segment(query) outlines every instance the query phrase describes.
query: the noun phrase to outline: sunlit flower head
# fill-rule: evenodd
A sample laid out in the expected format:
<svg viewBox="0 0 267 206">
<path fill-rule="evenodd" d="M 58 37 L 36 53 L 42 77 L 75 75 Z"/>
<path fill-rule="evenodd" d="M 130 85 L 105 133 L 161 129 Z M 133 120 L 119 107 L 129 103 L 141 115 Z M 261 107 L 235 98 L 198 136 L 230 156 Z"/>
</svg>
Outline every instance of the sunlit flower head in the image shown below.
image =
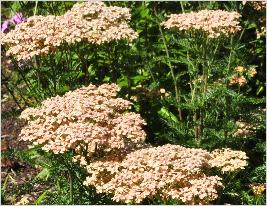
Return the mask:
<svg viewBox="0 0 267 206">
<path fill-rule="evenodd" d="M 222 35 L 227 36 L 234 34 L 240 30 L 239 22 L 240 14 L 236 12 L 231 12 L 220 10 L 200 10 L 202 11 L 179 14 L 171 14 L 167 21 L 161 23 L 164 27 L 168 29 L 175 28 L 181 31 L 185 31 L 200 30 L 205 32 L 209 38 L 216 38 Z"/>
</svg>

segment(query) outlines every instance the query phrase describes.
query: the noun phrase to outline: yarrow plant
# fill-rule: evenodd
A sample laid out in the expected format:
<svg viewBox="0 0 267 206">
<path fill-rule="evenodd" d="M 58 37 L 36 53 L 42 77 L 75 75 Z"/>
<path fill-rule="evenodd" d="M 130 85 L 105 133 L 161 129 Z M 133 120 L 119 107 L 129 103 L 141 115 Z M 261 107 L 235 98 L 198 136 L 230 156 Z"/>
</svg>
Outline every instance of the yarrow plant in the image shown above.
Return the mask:
<svg viewBox="0 0 267 206">
<path fill-rule="evenodd" d="M 20 12 L 2 25 L 3 64 L 6 69 L 2 74 L 7 91 L 19 102 L 20 117 L 25 125 L 20 132 L 19 139 L 28 143 L 30 149 L 15 154 L 19 158 L 41 166 L 43 170 L 34 180 L 49 181 L 48 188 L 36 201 L 42 204 L 183 204 L 191 205 L 204 204 L 246 203 L 245 190 L 251 198 L 253 193 L 258 199 L 264 201 L 264 183 L 262 163 L 264 155 L 259 155 L 257 160 L 253 155 L 262 153 L 264 146 L 261 142 L 263 123 L 262 117 L 251 111 L 241 114 L 240 110 L 251 104 L 251 110 L 264 101 L 259 98 L 251 98 L 244 93 L 261 95 L 261 79 L 250 81 L 254 77 L 261 77 L 263 61 L 259 64 L 257 54 L 247 61 L 241 54 L 244 49 L 257 53 L 259 47 L 253 43 L 256 27 L 246 15 L 240 2 L 230 3 L 205 3 L 189 4 L 181 2 L 181 14 L 172 14 L 166 19 L 161 19 L 172 10 L 169 5 L 146 2 L 140 4 L 87 1 L 76 3 L 57 4 L 53 8 L 53 15 L 44 16 L 51 5 L 48 1 L 35 5 L 34 14 L 39 14 L 25 19 Z M 30 204 L 36 200 L 18 196 L 19 204 Z M 22 3 L 11 7 L 18 8 L 30 7 L 34 4 Z M 133 9 L 133 19 L 130 26 L 131 14 L 128 8 L 117 7 L 127 5 Z M 204 8 L 225 8 L 229 10 L 198 10 Z M 238 150 L 238 146 L 249 152 L 249 168 L 247 153 Z M 138 36 L 133 27 L 140 35 L 137 43 L 131 44 Z M 255 42 L 262 44 L 263 36 Z M 151 131 L 147 139 L 145 131 Z M 31 14 L 31 9 L 24 15 Z M 249 47 L 244 42 L 250 42 Z M 228 147 L 234 146 L 237 150 Z"/>
<path fill-rule="evenodd" d="M 47 16 L 33 16 L 28 18 L 27 21 L 16 26 L 15 29 L 6 34 L 3 34 L 2 43 L 8 46 L 7 55 L 15 56 L 19 60 L 25 60 L 30 59 L 34 56 L 42 55 L 46 55 L 51 52 L 56 51 L 63 43 L 74 44 L 82 41 L 90 44 L 94 44 L 98 45 L 113 41 L 125 39 L 126 40 L 131 41 L 137 38 L 137 33 L 132 29 L 131 29 L 127 23 L 131 16 L 128 8 L 115 7 L 108 7 L 102 2 L 89 2 L 78 3 L 74 5 L 72 9 L 68 11 L 62 16 L 55 16 L 51 15 Z M 17 23 L 18 18 L 12 19 Z"/>
<path fill-rule="evenodd" d="M 245 152 L 239 151 L 234 151 L 229 148 L 224 148 L 222 149 L 218 149 L 214 150 L 211 154 L 212 158 L 213 159 L 209 160 L 209 164 L 213 167 L 218 167 L 223 173 L 228 172 L 237 171 L 235 170 L 244 169 L 246 165 L 247 167 L 247 162 L 246 160 L 248 159 Z"/>
<path fill-rule="evenodd" d="M 229 85 L 233 85 L 238 84 L 239 86 L 243 86 L 247 83 L 247 78 L 248 78 L 248 79 L 253 78 L 257 73 L 257 71 L 255 67 L 250 67 L 252 68 L 247 69 L 241 66 L 237 66 L 234 70 L 234 74 L 232 76 L 230 80 Z M 246 76 L 248 77 L 246 78 L 245 75 Z"/>
<path fill-rule="evenodd" d="M 69 150 L 78 148 L 84 152 L 89 152 L 97 146 L 97 150 L 108 150 L 115 148 L 121 149 L 144 141 L 146 136 L 142 128 L 145 123 L 139 114 L 131 112 L 125 113 L 131 106 L 131 102 L 120 98 L 115 98 L 119 88 L 114 84 L 104 84 L 99 87 L 92 85 L 66 93 L 63 97 L 58 96 L 45 100 L 39 108 L 29 108 L 23 111 L 20 117 L 28 121 L 28 125 L 22 129 L 20 136 L 22 140 L 31 142 L 35 145 L 41 145 L 43 150 L 57 154 L 64 153 Z"/>
<path fill-rule="evenodd" d="M 201 149 L 188 148 L 177 145 L 168 145 L 156 147 L 149 147 L 137 150 L 128 154 L 123 160 L 113 158 L 96 161 L 86 166 L 88 173 L 92 174 L 84 182 L 85 185 L 94 185 L 99 193 L 110 193 L 114 195 L 113 199 L 120 202 L 131 203 L 141 203 L 146 197 L 151 199 L 158 195 L 163 199 L 177 199 L 186 204 L 208 204 L 213 200 L 217 198 L 218 194 L 217 190 L 223 187 L 220 177 L 207 175 L 204 171 L 212 167 L 218 167 L 222 166 L 223 172 L 227 166 L 222 165 L 221 154 L 217 155 L 217 150 L 211 153 L 205 150 Z M 228 158 L 223 158 L 223 163 L 228 165 L 232 171 L 243 169 L 246 164 L 246 156 L 244 153 L 227 149 L 229 153 Z M 239 153 L 243 155 L 241 158 L 236 155 Z"/>
<path fill-rule="evenodd" d="M 28 125 L 23 128 L 20 135 L 21 140 L 30 142 L 34 145 L 40 145 L 43 150 L 57 154 L 63 154 L 70 150 L 74 151 L 73 161 L 78 162 L 85 168 L 89 174 L 83 184 L 94 186 L 98 193 L 110 193 L 114 195 L 113 201 L 129 203 L 140 203 L 146 198 L 152 198 L 159 194 L 163 199 L 177 199 L 186 204 L 207 204 L 218 197 L 217 190 L 223 187 L 220 177 L 207 175 L 204 170 L 211 167 L 219 167 L 223 169 L 231 167 L 230 171 L 244 168 L 246 164 L 246 156 L 244 152 L 240 158 L 239 153 L 228 149 L 222 163 L 221 153 L 216 151 L 210 154 L 207 150 L 186 148 L 178 145 L 166 145 L 159 147 L 152 147 L 144 143 L 146 135 L 142 128 L 145 123 L 138 113 L 126 112 L 131 106 L 131 102 L 115 97 L 119 89 L 116 84 L 104 84 L 99 87 L 92 85 L 66 93 L 63 97 L 58 96 L 45 100 L 39 108 L 29 108 L 22 112 L 21 118 L 27 121 Z"/>
<path fill-rule="evenodd" d="M 209 97 L 216 93 L 216 89 L 221 90 L 222 92 L 227 90 L 229 84 L 238 84 L 242 86 L 247 83 L 246 79 L 242 74 L 234 75 L 229 80 L 228 75 L 232 73 L 231 69 L 233 62 L 233 40 L 241 29 L 240 22 L 241 15 L 237 12 L 220 10 L 200 10 L 200 11 L 178 14 L 171 14 L 169 18 L 160 24 L 167 29 L 172 29 L 174 33 L 179 35 L 175 41 L 184 49 L 184 54 L 179 58 L 178 56 L 178 62 L 185 64 L 187 68 L 186 72 L 189 76 L 189 83 L 190 90 L 189 94 L 190 98 L 185 94 L 182 93 L 182 88 L 178 87 L 176 78 L 174 74 L 178 73 L 177 76 L 183 75 L 182 72 L 175 72 L 170 59 L 168 65 L 173 74 L 172 76 L 176 93 L 177 104 L 180 120 L 188 118 L 192 120 L 194 127 L 192 132 L 199 145 L 201 142 L 201 138 L 206 136 L 205 132 L 217 126 L 215 123 L 213 126 L 205 120 L 210 112 L 211 112 L 207 105 Z M 230 51 L 229 57 L 226 61 L 219 56 L 219 51 L 226 52 Z M 223 78 L 223 84 L 216 88 L 213 83 Z M 191 114 L 188 115 L 187 111 L 183 113 L 182 108 L 190 108 Z M 230 39 L 230 44 L 227 48 L 225 43 Z M 167 50 L 166 54 L 167 58 L 171 59 L 169 55 Z M 228 132 L 223 132 L 225 137 L 228 135 Z M 176 34 L 172 37 L 176 38 Z M 163 32 L 161 33 L 164 39 Z M 181 117 L 186 116 L 188 117 L 181 118 Z"/>
<path fill-rule="evenodd" d="M 220 10 L 200 10 L 202 11 L 179 14 L 172 14 L 168 20 L 162 23 L 163 26 L 168 29 L 172 28 L 176 28 L 181 31 L 202 30 L 207 34 L 209 38 L 216 38 L 222 35 L 228 36 L 237 32 L 241 29 L 239 22 L 240 14 L 236 12 L 231 12 Z"/>
</svg>

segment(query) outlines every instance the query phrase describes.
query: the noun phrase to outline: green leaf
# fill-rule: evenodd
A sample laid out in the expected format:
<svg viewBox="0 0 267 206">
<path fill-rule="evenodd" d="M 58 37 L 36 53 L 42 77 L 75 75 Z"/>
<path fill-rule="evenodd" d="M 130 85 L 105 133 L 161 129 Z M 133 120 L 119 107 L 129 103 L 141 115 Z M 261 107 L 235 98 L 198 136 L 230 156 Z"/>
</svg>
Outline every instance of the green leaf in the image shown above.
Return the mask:
<svg viewBox="0 0 267 206">
<path fill-rule="evenodd" d="M 13 3 L 11 7 L 12 9 L 12 16 L 13 14 L 14 16 L 17 11 L 18 13 L 21 8 L 19 1 L 17 1 Z"/>
<path fill-rule="evenodd" d="M 134 85 L 140 84 L 139 83 L 144 81 L 145 80 L 149 79 L 149 76 L 147 75 L 148 76 L 144 75 L 137 75 L 132 78 Z"/>
<path fill-rule="evenodd" d="M 42 180 L 46 180 L 47 182 L 48 177 L 49 179 L 50 173 L 49 169 L 45 168 L 41 171 L 41 172 L 36 175 L 35 180 L 39 179 Z"/>
<path fill-rule="evenodd" d="M 1 190 L 2 194 L 4 194 L 6 189 L 9 176 L 10 175 L 7 175 L 2 186 Z"/>
<path fill-rule="evenodd" d="M 93 64 L 91 64 L 88 68 L 88 72 L 91 76 L 95 75 L 95 71 L 93 67 Z"/>
<path fill-rule="evenodd" d="M 61 92 L 63 92 L 64 93 L 69 91 L 70 89 L 71 88 L 67 85 L 65 85 L 61 87 Z"/>
<path fill-rule="evenodd" d="M 263 88 L 265 87 L 261 86 L 257 88 L 256 95 L 258 95 L 265 89 Z"/>
<path fill-rule="evenodd" d="M 168 120 L 172 120 L 174 122 L 178 123 L 178 120 L 174 114 L 170 112 L 167 108 L 163 107 L 162 107 L 158 113 L 161 117 Z"/>
<path fill-rule="evenodd" d="M 127 87 L 128 86 L 128 82 L 127 77 L 123 76 L 125 77 L 120 78 L 117 82 L 118 86 L 122 88 L 123 87 Z"/>
<path fill-rule="evenodd" d="M 40 205 L 46 195 L 46 193 L 49 191 L 47 190 L 43 192 L 34 203 L 34 205 Z"/>
</svg>

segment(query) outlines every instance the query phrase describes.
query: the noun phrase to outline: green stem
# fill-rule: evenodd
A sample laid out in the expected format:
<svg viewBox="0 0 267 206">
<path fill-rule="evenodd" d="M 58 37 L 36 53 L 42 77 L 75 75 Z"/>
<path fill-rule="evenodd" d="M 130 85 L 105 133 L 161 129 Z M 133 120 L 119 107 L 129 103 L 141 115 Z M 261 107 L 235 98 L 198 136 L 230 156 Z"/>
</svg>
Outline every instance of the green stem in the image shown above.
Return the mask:
<svg viewBox="0 0 267 206">
<path fill-rule="evenodd" d="M 167 58 L 167 64 L 170 69 L 172 78 L 173 80 L 175 91 L 176 101 L 178 105 L 178 107 L 181 101 L 180 96 L 181 92 L 179 88 L 178 87 L 174 72 L 172 65 L 170 61 L 169 51 L 168 50 L 165 38 L 161 27 L 159 23 L 158 24 L 159 28 L 161 36 L 162 36 L 163 42 L 164 45 Z M 181 121 L 183 120 L 182 115 L 182 110 L 180 108 L 178 110 L 180 122 Z M 157 18 L 157 15 L 158 17 L 156 7 L 154 7 L 154 12 Z"/>
<path fill-rule="evenodd" d="M 57 95 L 57 78 L 56 69 L 58 69 L 54 67 L 56 67 L 56 63 L 51 55 L 49 55 L 51 68 L 52 70 L 53 75 L 52 77 L 53 85 L 54 95 Z"/>
<path fill-rule="evenodd" d="M 183 4 L 183 1 L 180 1 L 181 9 L 182 9 L 182 13 L 186 13 L 185 12 Z"/>
<path fill-rule="evenodd" d="M 232 54 L 232 50 L 233 40 L 233 36 L 231 36 L 230 43 L 231 48 L 230 49 L 230 53 L 228 63 L 227 69 L 227 73 L 229 73 L 231 64 Z"/>
<path fill-rule="evenodd" d="M 20 68 L 17 70 L 20 75 L 28 88 L 32 94 L 33 92 L 33 90 L 31 86 L 30 87 L 30 82 L 28 82 L 25 76 L 21 70 L 20 69 Z M 40 100 L 35 97 L 37 96 L 33 96 L 33 97 L 38 104 L 40 101 Z"/>
<path fill-rule="evenodd" d="M 38 1 L 35 1 L 34 16 L 35 16 L 37 12 Z"/>
<path fill-rule="evenodd" d="M 232 57 L 232 53 L 233 49 L 232 50 L 233 40 L 233 36 L 231 36 L 230 43 L 230 47 L 231 45 L 230 49 L 229 60 L 228 59 L 227 74 L 229 74 L 230 73 L 230 69 Z M 224 134 L 225 140 L 226 140 L 228 136 L 228 132 L 225 128 L 224 130 Z M 226 88 L 228 88 L 229 84 L 229 82 L 226 78 Z M 228 117 L 228 113 L 229 114 L 227 110 L 225 112 L 226 117 Z M 226 105 L 230 104 L 229 103 L 228 99 L 226 99 Z M 240 86 L 239 84 L 239 88 L 240 90 Z"/>
<path fill-rule="evenodd" d="M 20 89 L 16 86 L 12 84 L 12 88 L 13 86 L 12 90 L 8 85 L 8 83 L 6 84 L 4 84 L 9 92 L 13 98 L 15 102 L 18 101 L 16 102 L 20 102 L 16 99 L 14 91 L 14 86 L 18 91 L 18 93 L 21 98 L 24 102 L 26 106 L 30 106 L 29 105 L 25 98 L 24 99 L 24 95 L 22 94 Z M 1 72 L 1 76 L 5 78 L 7 80 L 9 79 L 6 77 L 2 71 Z M 17 105 L 20 107 L 20 106 L 18 103 Z M 9 83 L 11 83 L 10 81 Z"/>
<path fill-rule="evenodd" d="M 177 82 L 175 76 L 173 67 L 170 61 L 169 51 L 168 50 L 165 38 L 162 30 L 160 24 L 159 27 L 160 33 L 162 37 L 165 50 L 167 58 L 167 64 L 170 69 L 172 78 L 173 80 L 175 91 L 176 100 L 178 105 L 178 107 L 181 101 L 180 97 L 180 93 L 181 93 L 179 88 L 178 87 Z M 178 110 L 180 121 L 182 121 L 182 113 L 181 109 L 178 109 Z"/>
<path fill-rule="evenodd" d="M 8 84 L 4 84 L 4 85 L 8 91 L 11 95 L 13 99 L 21 111 L 22 110 L 24 109 L 22 107 L 19 103 L 19 102 L 15 96 L 15 95 L 11 89 L 6 85 Z"/>
<path fill-rule="evenodd" d="M 69 184 L 70 190 L 69 191 L 70 199 L 70 203 L 68 203 L 73 205 L 74 204 L 73 199 L 73 178 L 70 170 L 68 167 L 69 180 Z"/>
</svg>

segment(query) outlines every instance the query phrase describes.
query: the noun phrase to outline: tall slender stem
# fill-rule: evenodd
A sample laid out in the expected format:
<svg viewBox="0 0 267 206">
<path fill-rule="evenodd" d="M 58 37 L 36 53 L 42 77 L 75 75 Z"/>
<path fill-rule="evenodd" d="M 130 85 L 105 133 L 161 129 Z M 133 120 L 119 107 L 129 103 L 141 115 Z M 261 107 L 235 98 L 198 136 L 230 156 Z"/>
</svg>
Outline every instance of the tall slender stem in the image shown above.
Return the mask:
<svg viewBox="0 0 267 206">
<path fill-rule="evenodd" d="M 227 70 L 227 74 L 229 74 L 231 65 L 232 58 L 233 44 L 233 36 L 231 36 L 230 43 L 230 51 L 228 63 Z M 224 133 L 225 140 L 228 136 L 228 132 L 225 128 Z M 226 86 L 228 90 L 229 82 L 226 78 Z M 228 98 L 226 98 L 226 105 L 230 104 L 229 103 Z M 226 109 L 225 114 L 227 118 L 228 116 L 228 112 Z M 240 90 L 240 85 L 239 88 Z M 240 38 L 241 40 L 241 37 Z"/>
<path fill-rule="evenodd" d="M 35 1 L 34 16 L 35 16 L 37 12 L 38 1 Z"/>
<path fill-rule="evenodd" d="M 4 85 L 8 91 L 11 95 L 13 99 L 21 111 L 22 110 L 24 109 L 22 107 L 19 103 L 19 102 L 15 96 L 15 95 L 11 89 L 6 85 L 8 84 L 4 84 Z"/>
<path fill-rule="evenodd" d="M 181 9 L 182 9 L 182 13 L 186 13 L 185 12 L 183 4 L 183 1 L 180 1 Z"/>
<path fill-rule="evenodd" d="M 69 179 L 69 183 L 70 191 L 69 189 L 70 200 L 70 204 L 74 205 L 72 204 L 74 204 L 73 199 L 73 179 L 70 169 L 68 169 Z"/>
<path fill-rule="evenodd" d="M 9 88 L 8 84 L 4 84 L 7 89 L 12 96 L 15 102 L 20 102 L 16 99 L 15 95 L 14 90 L 14 88 L 13 89 Z M 26 106 L 30 106 L 29 105 L 25 98 L 24 98 L 22 93 L 20 92 L 22 91 L 15 86 L 13 84 L 12 87 L 15 87 L 16 87 L 16 88 L 18 91 L 19 96 L 21 97 L 24 102 Z M 1 76 L 5 78 L 7 81 L 7 78 L 1 70 Z M 19 107 L 19 104 L 18 105 Z"/>
<path fill-rule="evenodd" d="M 178 86 L 174 72 L 174 70 L 170 60 L 169 52 L 167 46 L 165 38 L 160 24 L 158 22 L 159 29 L 163 42 L 167 58 L 167 64 L 170 69 L 172 78 L 173 80 L 175 91 L 176 103 L 177 101 L 178 107 L 181 101 L 180 95 L 181 93 L 180 88 Z M 181 122 L 183 120 L 182 115 L 182 110 L 179 108 L 178 108 L 179 118 Z M 156 7 L 154 7 L 154 12 L 156 16 L 158 16 L 157 13 Z"/>
<path fill-rule="evenodd" d="M 159 24 L 159 29 L 162 37 L 165 50 L 167 58 L 167 64 L 170 69 L 175 89 L 175 93 L 177 104 L 179 105 L 181 101 L 180 94 L 181 93 L 179 88 L 178 87 L 178 86 L 174 72 L 174 70 L 170 60 L 169 52 L 167 46 L 165 38 L 160 25 Z M 182 112 L 180 108 L 178 110 L 180 120 L 181 122 L 183 118 L 182 117 Z"/>
</svg>

